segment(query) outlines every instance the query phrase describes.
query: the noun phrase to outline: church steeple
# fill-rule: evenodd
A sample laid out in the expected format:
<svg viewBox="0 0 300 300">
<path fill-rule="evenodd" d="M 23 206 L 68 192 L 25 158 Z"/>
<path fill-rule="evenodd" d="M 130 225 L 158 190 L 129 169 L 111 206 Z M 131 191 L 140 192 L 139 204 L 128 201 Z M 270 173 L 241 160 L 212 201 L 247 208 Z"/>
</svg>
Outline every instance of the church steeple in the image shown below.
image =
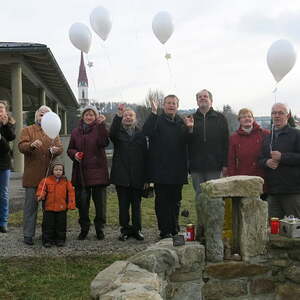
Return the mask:
<svg viewBox="0 0 300 300">
<path fill-rule="evenodd" d="M 81 57 L 79 70 L 78 83 L 78 97 L 80 105 L 84 106 L 89 105 L 88 92 L 88 80 L 85 65 L 84 61 L 83 52 L 81 52 Z"/>
</svg>

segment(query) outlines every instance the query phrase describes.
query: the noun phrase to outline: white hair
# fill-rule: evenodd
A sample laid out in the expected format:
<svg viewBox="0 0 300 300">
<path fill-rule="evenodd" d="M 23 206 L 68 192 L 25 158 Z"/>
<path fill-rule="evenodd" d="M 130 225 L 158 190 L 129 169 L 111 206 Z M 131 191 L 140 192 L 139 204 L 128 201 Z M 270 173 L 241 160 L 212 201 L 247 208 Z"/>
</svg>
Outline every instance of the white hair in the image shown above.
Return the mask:
<svg viewBox="0 0 300 300">
<path fill-rule="evenodd" d="M 52 110 L 51 108 L 45 105 L 43 105 L 38 108 L 38 109 L 35 113 L 35 122 L 37 122 L 38 113 L 42 111 L 44 111 L 51 112 Z"/>
</svg>

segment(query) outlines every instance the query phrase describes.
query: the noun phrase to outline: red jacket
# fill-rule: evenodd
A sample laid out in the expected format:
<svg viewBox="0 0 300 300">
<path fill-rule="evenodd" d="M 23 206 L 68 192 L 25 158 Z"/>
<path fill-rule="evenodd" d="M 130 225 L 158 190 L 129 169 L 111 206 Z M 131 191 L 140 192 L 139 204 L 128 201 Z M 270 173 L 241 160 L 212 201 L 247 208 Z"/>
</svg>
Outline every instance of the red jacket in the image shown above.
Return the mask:
<svg viewBox="0 0 300 300">
<path fill-rule="evenodd" d="M 96 121 L 89 125 L 84 129 L 83 121 L 81 119 L 79 126 L 72 131 L 71 137 L 67 152 L 68 156 L 73 160 L 72 179 L 73 186 L 80 186 L 83 184 L 87 186 L 104 185 L 109 185 L 109 181 L 107 161 L 105 151 L 105 147 L 109 144 L 108 133 L 104 124 L 103 123 L 99 124 Z M 75 154 L 78 152 L 83 152 L 84 154 L 81 164 L 84 181 L 82 181 L 81 176 L 80 166 L 75 158 Z"/>
<path fill-rule="evenodd" d="M 240 128 L 234 133 L 230 137 L 229 143 L 228 164 L 228 176 L 240 175 L 259 176 L 263 178 L 265 177 L 264 171 L 258 164 L 258 159 L 261 153 L 262 144 L 264 137 L 270 133 L 268 130 L 261 128 L 258 124 L 254 122 L 252 131 L 248 133 Z"/>
<path fill-rule="evenodd" d="M 55 177 L 56 176 L 51 175 L 45 179 L 42 179 L 38 187 L 36 194 L 37 197 L 42 197 L 45 202 L 44 209 L 47 211 L 56 211 L 54 212 L 63 211 L 69 209 L 75 209 L 75 193 L 74 188 L 71 183 L 71 182 L 66 179 L 66 177 L 62 177 L 58 182 Z"/>
</svg>

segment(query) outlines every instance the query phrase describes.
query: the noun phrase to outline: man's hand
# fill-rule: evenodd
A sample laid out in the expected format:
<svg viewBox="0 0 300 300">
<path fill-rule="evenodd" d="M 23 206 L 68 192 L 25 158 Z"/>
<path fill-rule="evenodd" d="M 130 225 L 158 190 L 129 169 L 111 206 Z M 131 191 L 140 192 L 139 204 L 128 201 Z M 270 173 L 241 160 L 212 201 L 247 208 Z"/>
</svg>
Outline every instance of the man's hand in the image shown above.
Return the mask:
<svg viewBox="0 0 300 300">
<path fill-rule="evenodd" d="M 50 146 L 49 150 L 51 154 L 55 154 L 59 152 L 59 148 L 55 146 L 51 147 Z"/>
<path fill-rule="evenodd" d="M 117 115 L 120 117 L 122 117 L 125 110 L 126 109 L 125 104 L 119 104 L 118 107 Z"/>
<path fill-rule="evenodd" d="M 272 160 L 278 161 L 278 163 L 281 159 L 281 152 L 277 151 L 272 151 L 270 152 Z"/>
<path fill-rule="evenodd" d="M 31 145 L 31 147 L 38 149 L 40 149 L 42 145 L 42 142 L 38 139 L 34 141 Z"/>
<path fill-rule="evenodd" d="M 151 109 L 152 113 L 157 114 L 158 106 L 158 101 L 155 99 L 150 99 Z"/>
<path fill-rule="evenodd" d="M 192 115 L 185 117 L 184 120 L 185 123 L 188 128 L 193 128 L 194 124 L 194 120 Z"/>
<path fill-rule="evenodd" d="M 271 159 L 269 159 L 266 161 L 266 165 L 270 168 L 274 170 L 278 167 L 279 163 L 278 161 Z"/>
</svg>

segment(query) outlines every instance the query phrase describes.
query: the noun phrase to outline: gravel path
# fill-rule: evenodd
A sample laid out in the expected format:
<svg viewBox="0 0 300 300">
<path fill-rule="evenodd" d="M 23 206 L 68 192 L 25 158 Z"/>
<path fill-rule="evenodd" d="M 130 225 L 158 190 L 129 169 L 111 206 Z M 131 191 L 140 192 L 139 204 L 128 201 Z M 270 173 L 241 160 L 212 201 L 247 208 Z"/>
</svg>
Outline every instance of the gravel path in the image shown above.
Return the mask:
<svg viewBox="0 0 300 300">
<path fill-rule="evenodd" d="M 79 228 L 68 228 L 66 245 L 60 248 L 53 246 L 50 248 L 43 248 L 41 240 L 41 231 L 39 227 L 36 234 L 35 243 L 33 246 L 29 246 L 23 243 L 22 227 L 16 227 L 10 226 L 7 234 L 0 233 L 0 258 L 19 257 L 57 256 L 72 256 L 95 255 L 116 253 L 133 255 L 135 253 L 145 249 L 150 245 L 158 241 L 158 231 L 154 228 L 146 229 L 142 230 L 145 237 L 145 241 L 138 241 L 133 238 L 131 238 L 124 242 L 118 240 L 119 232 L 119 227 L 106 226 L 104 230 L 105 234 L 105 239 L 101 241 L 97 240 L 96 238 L 94 229 L 91 229 L 86 240 L 82 241 L 76 240 L 79 233 Z"/>
</svg>

